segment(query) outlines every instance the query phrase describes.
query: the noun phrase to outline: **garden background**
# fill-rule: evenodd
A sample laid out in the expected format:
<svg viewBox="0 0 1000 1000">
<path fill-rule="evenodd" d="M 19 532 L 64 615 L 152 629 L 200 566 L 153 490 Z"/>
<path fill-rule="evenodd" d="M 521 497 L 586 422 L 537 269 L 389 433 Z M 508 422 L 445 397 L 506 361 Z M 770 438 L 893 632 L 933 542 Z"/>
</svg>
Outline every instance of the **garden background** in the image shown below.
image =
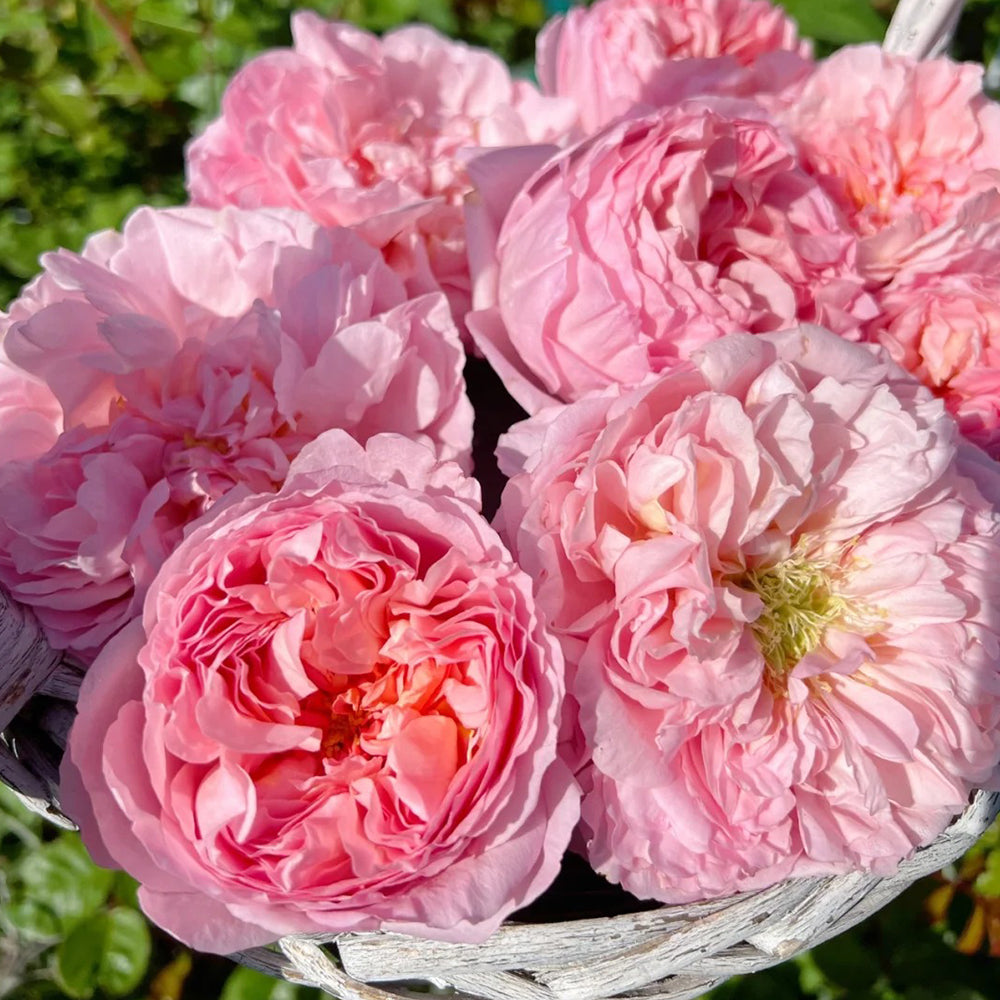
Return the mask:
<svg viewBox="0 0 1000 1000">
<path fill-rule="evenodd" d="M 455 37 L 494 49 L 519 72 L 530 73 L 535 33 L 544 20 L 567 4 L 544 0 L 0 0 L 0 304 L 6 304 L 38 269 L 38 255 L 59 245 L 77 250 L 90 232 L 117 225 L 139 204 L 168 205 L 183 202 L 182 151 L 187 140 L 215 116 L 224 85 L 236 68 L 261 49 L 290 44 L 289 15 L 299 5 L 379 31 L 419 19 Z M 77 836 L 45 825 L 0 788 L 0 996 L 24 1000 L 130 998 L 138 1000 L 312 1000 L 317 994 L 187 950 L 151 928 L 136 908 L 134 882 L 91 865 Z M 894 903 L 858 928 L 781 967 L 728 983 L 711 994 L 714 1000 L 1000 1000 L 1000 827 L 995 826 L 966 858 L 940 875 L 916 884 Z M 784 4 L 822 55 L 841 45 L 882 39 L 893 0 L 785 0 Z M 970 0 L 951 54 L 984 63 L 991 93 L 1000 95 L 1000 0 Z"/>
</svg>

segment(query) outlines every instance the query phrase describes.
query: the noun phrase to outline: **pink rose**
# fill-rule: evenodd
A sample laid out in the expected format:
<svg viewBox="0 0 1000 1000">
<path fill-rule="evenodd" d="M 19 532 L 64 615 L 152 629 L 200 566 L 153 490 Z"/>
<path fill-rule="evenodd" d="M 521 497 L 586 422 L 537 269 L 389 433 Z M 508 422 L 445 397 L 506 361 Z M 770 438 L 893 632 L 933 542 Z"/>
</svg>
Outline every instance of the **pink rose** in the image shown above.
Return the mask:
<svg viewBox="0 0 1000 1000">
<path fill-rule="evenodd" d="M 138 211 L 121 233 L 98 233 L 79 256 L 63 251 L 44 257 L 46 270 L 0 320 L 0 336 L 7 357 L 58 401 L 61 434 L 44 453 L 0 459 L 0 580 L 17 600 L 33 607 L 51 643 L 90 659 L 104 640 L 133 615 L 151 578 L 189 523 L 237 483 L 262 492 L 280 487 L 293 456 L 324 429 L 342 427 L 360 439 L 392 430 L 437 448 L 441 456 L 469 462 L 472 414 L 461 373 L 465 355 L 441 293 L 409 299 L 399 279 L 374 250 L 348 229 L 322 229 L 299 212 L 184 209 Z"/>
<path fill-rule="evenodd" d="M 882 281 L 892 278 L 900 259 L 920 237 L 953 218 L 970 196 L 1000 187 L 1000 108 L 982 93 L 982 66 L 956 63 L 944 58 L 921 61 L 885 52 L 875 46 L 845 47 L 821 64 L 785 117 L 798 142 L 805 166 L 836 200 L 862 239 L 861 262 L 869 277 Z"/>
<path fill-rule="evenodd" d="M 812 326 L 762 336 L 732 335 L 708 345 L 689 363 L 635 390 L 610 390 L 518 424 L 500 445 L 511 473 L 498 518 L 517 558 L 535 580 L 538 604 L 562 645 L 591 760 L 584 772 L 583 835 L 595 868 L 639 896 L 677 903 L 766 886 L 787 877 L 864 869 L 887 875 L 906 854 L 938 835 L 978 785 L 995 779 L 1000 752 L 1000 584 L 995 569 L 1000 556 L 1000 471 L 980 450 L 961 439 L 939 400 L 879 354 Z"/>
<path fill-rule="evenodd" d="M 709 93 L 748 97 L 784 92 L 800 84 L 812 69 L 809 44 L 799 40 L 794 22 L 767 0 L 600 0 L 589 7 L 575 7 L 565 15 L 552 18 L 539 34 L 537 44 L 537 74 L 544 93 L 575 100 L 583 129 L 590 133 L 638 105 L 662 106 L 696 94 Z"/>
<path fill-rule="evenodd" d="M 233 78 L 222 99 L 222 114 L 188 149 L 188 181 L 193 202 L 204 205 L 285 206 L 303 210 L 323 224 L 350 225 L 432 199 L 393 236 L 404 276 L 432 274 L 453 303 L 457 318 L 467 311 L 469 289 L 461 204 L 470 187 L 462 159 L 469 149 L 550 141 L 560 138 L 571 121 L 571 111 L 563 102 L 542 98 L 528 82 L 512 80 L 504 63 L 492 53 L 448 40 L 427 27 L 405 27 L 378 37 L 345 23 L 330 22 L 304 10 L 292 16 L 294 48 L 270 51 L 252 60 Z"/>
<path fill-rule="evenodd" d="M 952 222 L 940 225 L 929 237 L 911 246 L 893 280 L 878 294 L 881 310 L 866 330 L 867 338 L 883 345 L 894 360 L 932 389 L 958 421 L 961 431 L 996 458 L 1000 458 L 1000 192 L 989 192 L 967 202 Z"/>
<path fill-rule="evenodd" d="M 669 370 L 707 342 L 734 330 L 765 332 L 812 319 L 852 338 L 876 309 L 855 266 L 856 240 L 819 184 L 799 169 L 790 147 L 761 111 L 733 101 L 715 105 L 692 102 L 616 123 L 552 159 L 531 175 L 539 154 L 532 150 L 497 153 L 472 162 L 479 199 L 469 199 L 470 260 L 475 280 L 474 312 L 466 319 L 473 339 L 529 413 L 555 400 L 568 401 L 611 383 L 636 384 L 650 374 Z M 519 191 L 515 179 L 529 176 Z"/>
<path fill-rule="evenodd" d="M 478 486 L 451 464 L 436 464 L 430 452 L 396 435 L 375 436 L 364 449 L 342 432 L 330 431 L 301 452 L 281 492 L 224 503 L 194 528 L 164 565 L 146 599 L 144 614 L 110 641 L 85 678 L 61 780 L 64 809 L 80 824 L 85 842 L 99 864 L 124 868 L 139 880 L 141 905 L 153 920 L 198 950 L 225 953 L 297 933 L 385 929 L 456 941 L 479 941 L 553 880 L 578 815 L 578 789 L 555 751 L 564 677 L 558 646 L 541 627 L 534 612 L 530 583 L 478 511 Z"/>
<path fill-rule="evenodd" d="M 62 429 L 62 413 L 58 402 L 45 384 L 7 362 L 2 353 L 2 341 L 0 341 L 0 455 L 3 461 L 31 460 L 47 451 L 56 441 Z"/>
</svg>

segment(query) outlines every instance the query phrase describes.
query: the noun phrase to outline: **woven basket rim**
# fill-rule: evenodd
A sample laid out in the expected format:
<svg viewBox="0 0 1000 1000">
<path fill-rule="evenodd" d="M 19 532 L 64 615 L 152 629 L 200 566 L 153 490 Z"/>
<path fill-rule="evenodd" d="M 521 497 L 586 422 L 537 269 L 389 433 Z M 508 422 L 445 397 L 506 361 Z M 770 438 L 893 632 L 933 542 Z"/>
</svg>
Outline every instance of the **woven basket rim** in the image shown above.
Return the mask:
<svg viewBox="0 0 1000 1000">
<path fill-rule="evenodd" d="M 787 879 L 767 888 L 683 906 L 666 906 L 638 913 L 528 924 L 509 919 L 483 944 L 454 944 L 387 932 L 288 935 L 279 941 L 280 954 L 270 949 L 251 949 L 231 956 L 244 964 L 293 981 L 319 987 L 346 1000 L 390 1000 L 413 995 L 406 986 L 414 981 L 452 987 L 456 1000 L 619 1000 L 685 1000 L 699 996 L 731 976 L 758 971 L 805 952 L 870 916 L 915 881 L 953 861 L 972 845 L 1000 813 L 1000 791 L 978 790 L 969 805 L 940 836 L 900 863 L 894 872 L 884 876 L 861 871 Z"/>
</svg>

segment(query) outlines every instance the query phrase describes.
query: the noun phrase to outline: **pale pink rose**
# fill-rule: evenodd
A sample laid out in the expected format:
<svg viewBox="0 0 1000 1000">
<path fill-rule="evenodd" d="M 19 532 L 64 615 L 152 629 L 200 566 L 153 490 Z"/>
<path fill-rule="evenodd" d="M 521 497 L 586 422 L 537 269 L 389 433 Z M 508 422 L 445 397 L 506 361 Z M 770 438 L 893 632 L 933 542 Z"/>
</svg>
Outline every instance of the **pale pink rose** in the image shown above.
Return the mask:
<svg viewBox="0 0 1000 1000">
<path fill-rule="evenodd" d="M 478 347 L 496 368 L 516 399 L 531 413 L 554 400 L 568 401 L 608 384 L 636 384 L 650 374 L 668 370 L 709 341 L 731 331 L 767 332 L 801 321 L 818 321 L 846 336 L 859 337 L 859 326 L 876 312 L 855 265 L 857 240 L 818 183 L 798 168 L 794 154 L 774 125 L 742 103 L 689 103 L 616 123 L 546 162 L 532 176 L 539 154 L 530 148 L 487 155 L 470 164 L 479 195 L 470 201 L 468 226 L 475 310 L 466 321 Z"/>
<path fill-rule="evenodd" d="M 809 44 L 799 40 L 794 22 L 767 0 L 601 0 L 589 7 L 575 7 L 564 15 L 552 18 L 540 32 L 537 43 L 537 74 L 543 93 L 572 99 L 578 107 L 581 126 L 589 133 L 640 104 L 665 105 L 695 94 L 710 93 L 745 97 L 782 94 L 800 85 L 812 69 Z"/>
<path fill-rule="evenodd" d="M 464 155 L 477 148 L 552 141 L 562 136 L 572 119 L 568 103 L 541 97 L 530 83 L 512 80 L 504 62 L 489 52 L 446 39 L 429 28 L 415 25 L 389 32 L 381 39 L 350 24 L 326 21 L 310 11 L 301 11 L 292 17 L 294 48 L 270 51 L 252 60 L 232 79 L 222 99 L 222 114 L 188 149 L 188 184 L 193 202 L 204 205 L 285 206 L 303 210 L 323 224 L 350 225 L 430 199 L 429 203 L 395 237 L 404 276 L 433 274 L 461 319 L 468 307 L 469 280 L 464 247 L 462 200 L 470 188 L 464 167 Z"/>
<path fill-rule="evenodd" d="M 1000 108 L 982 93 L 982 66 L 956 63 L 946 58 L 919 61 L 885 52 L 875 46 L 845 47 L 823 62 L 805 86 L 801 99 L 786 112 L 786 122 L 798 141 L 804 163 L 841 207 L 862 239 L 860 259 L 866 274 L 877 280 L 889 280 L 915 241 L 952 219 L 970 196 L 1000 187 Z"/>
<path fill-rule="evenodd" d="M 470 462 L 472 410 L 461 379 L 464 354 L 444 297 L 439 292 L 411 299 L 380 254 L 348 229 L 322 229 L 299 212 L 186 209 L 140 210 L 127 221 L 123 233 L 99 233 L 79 255 L 61 251 L 44 257 L 45 271 L 0 320 L 5 356 L 58 401 L 60 435 L 43 454 L 0 456 L 0 580 L 17 600 L 34 608 L 52 644 L 90 659 L 105 639 L 132 616 L 149 581 L 188 523 L 238 483 L 260 492 L 278 488 L 300 448 L 326 429 L 342 427 L 361 440 L 381 431 L 395 431 L 437 448 L 443 458 Z"/>
<path fill-rule="evenodd" d="M 579 791 L 556 751 L 564 684 L 561 654 L 535 615 L 530 583 L 479 512 L 478 486 L 452 464 L 436 464 L 432 453 L 398 435 L 376 435 L 364 449 L 343 432 L 330 431 L 301 452 L 281 492 L 222 503 L 192 530 L 162 568 L 146 598 L 144 614 L 109 641 L 85 679 L 61 777 L 62 802 L 98 863 L 127 870 L 140 881 L 139 899 L 149 917 L 192 947 L 222 954 L 297 933 L 385 929 L 456 941 L 480 941 L 509 913 L 538 895 L 554 878 L 579 814 Z"/>
<path fill-rule="evenodd" d="M 534 577 L 539 608 L 562 643 L 583 734 L 593 756 L 584 773 L 583 834 L 592 865 L 639 896 L 676 903 L 762 887 L 787 877 L 864 869 L 887 875 L 913 849 L 938 835 L 978 785 L 995 779 L 1000 752 L 1000 514 L 1000 469 L 962 437 L 938 400 L 878 352 L 811 326 L 763 336 L 733 335 L 708 345 L 691 362 L 635 390 L 609 390 L 518 424 L 501 444 L 504 463 L 513 476 L 504 494 L 498 523 L 523 567 Z"/>
</svg>

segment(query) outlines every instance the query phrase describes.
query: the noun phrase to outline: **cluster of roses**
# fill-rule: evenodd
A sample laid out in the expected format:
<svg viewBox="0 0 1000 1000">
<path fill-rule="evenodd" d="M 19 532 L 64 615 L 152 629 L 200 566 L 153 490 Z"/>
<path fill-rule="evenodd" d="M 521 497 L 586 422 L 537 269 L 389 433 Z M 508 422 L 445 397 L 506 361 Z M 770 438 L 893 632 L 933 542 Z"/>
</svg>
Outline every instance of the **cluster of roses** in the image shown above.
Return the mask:
<svg viewBox="0 0 1000 1000">
<path fill-rule="evenodd" d="M 883 873 L 940 832 L 1000 761 L 1000 364 L 1000 109 L 983 96 L 977 68 L 850 48 L 816 64 L 786 17 L 764 0 L 603 0 L 550 22 L 538 39 L 538 87 L 513 80 L 497 58 L 414 26 L 381 37 L 300 12 L 293 47 L 257 57 L 230 82 L 220 118 L 189 146 L 190 207 L 135 212 L 121 232 L 96 234 L 80 254 L 57 251 L 0 322 L 0 582 L 38 617 L 51 643 L 88 668 L 62 779 L 63 802 L 98 861 L 135 874 L 153 920 L 198 948 L 226 953 L 296 932 L 391 929 L 455 940 L 479 940 L 551 883 L 572 835 L 597 870 L 640 895 L 674 903 L 859 867 Z M 473 410 L 462 379 L 467 352 L 486 358 L 530 417 L 501 438 L 498 456 L 509 481 L 491 528 L 472 471 Z"/>
</svg>

